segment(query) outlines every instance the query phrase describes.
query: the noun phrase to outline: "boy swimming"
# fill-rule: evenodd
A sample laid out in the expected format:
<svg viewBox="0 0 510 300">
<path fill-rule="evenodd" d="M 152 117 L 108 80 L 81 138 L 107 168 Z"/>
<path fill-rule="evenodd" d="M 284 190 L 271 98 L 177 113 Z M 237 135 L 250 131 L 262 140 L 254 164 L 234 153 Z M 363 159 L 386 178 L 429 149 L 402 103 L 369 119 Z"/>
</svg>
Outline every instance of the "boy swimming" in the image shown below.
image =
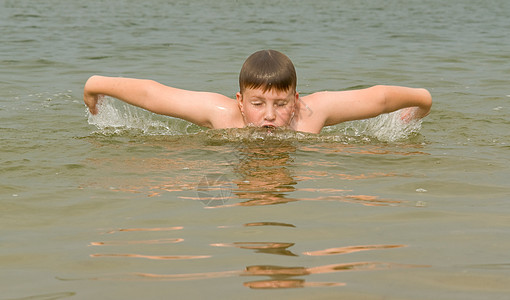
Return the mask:
<svg viewBox="0 0 510 300">
<path fill-rule="evenodd" d="M 432 103 L 431 95 L 426 89 L 379 85 L 364 89 L 344 91 L 318 92 L 301 97 L 296 90 L 297 78 L 294 66 L 290 59 L 282 53 L 274 50 L 262 50 L 252 54 L 243 64 L 239 77 L 239 91 L 236 95 L 236 100 L 217 93 L 189 91 L 166 86 L 151 80 L 97 76 L 89 77 L 84 88 L 84 101 L 92 114 L 98 114 L 97 103 L 104 94 L 155 113 L 183 119 L 198 125 L 213 129 L 240 128 L 248 126 L 274 128 L 281 127 L 309 133 L 319 133 L 323 127 L 349 121 L 369 118 L 406 108 L 402 113 L 401 118 L 406 121 L 422 118 L 429 114 Z"/>
</svg>

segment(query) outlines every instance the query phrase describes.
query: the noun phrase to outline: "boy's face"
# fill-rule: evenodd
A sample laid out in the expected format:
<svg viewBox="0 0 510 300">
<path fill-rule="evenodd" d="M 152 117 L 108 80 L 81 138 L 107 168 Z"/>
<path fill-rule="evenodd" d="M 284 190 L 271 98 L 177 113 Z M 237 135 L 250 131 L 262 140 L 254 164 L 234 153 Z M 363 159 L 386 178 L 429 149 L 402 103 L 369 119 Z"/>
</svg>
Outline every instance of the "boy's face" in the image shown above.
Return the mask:
<svg viewBox="0 0 510 300">
<path fill-rule="evenodd" d="M 238 92 L 236 96 L 238 101 L 239 107 L 244 118 L 246 124 L 259 127 L 282 127 L 289 126 L 296 110 L 296 105 L 299 95 L 299 94 L 292 89 L 288 91 L 269 90 L 265 92 L 260 88 L 256 89 L 250 88 L 246 88 L 243 93 Z"/>
</svg>

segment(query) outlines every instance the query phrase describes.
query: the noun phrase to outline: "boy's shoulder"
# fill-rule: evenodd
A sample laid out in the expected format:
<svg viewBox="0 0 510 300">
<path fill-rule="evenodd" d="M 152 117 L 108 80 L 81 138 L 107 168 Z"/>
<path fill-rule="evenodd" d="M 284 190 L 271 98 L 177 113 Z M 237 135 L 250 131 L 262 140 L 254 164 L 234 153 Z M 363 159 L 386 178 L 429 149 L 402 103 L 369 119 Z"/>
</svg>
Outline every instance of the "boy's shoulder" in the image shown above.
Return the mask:
<svg viewBox="0 0 510 300">
<path fill-rule="evenodd" d="M 299 97 L 297 105 L 298 111 L 297 118 L 295 126 L 295 130 L 299 131 L 315 133 L 320 133 L 321 129 L 324 127 L 325 115 L 323 107 L 321 105 L 321 97 L 319 92 Z"/>
<path fill-rule="evenodd" d="M 240 128 L 244 127 L 244 120 L 236 100 L 232 98 L 228 97 L 224 95 L 211 93 L 209 98 L 211 101 L 207 103 L 210 105 L 210 116 L 211 128 L 219 129 L 230 128 Z"/>
</svg>

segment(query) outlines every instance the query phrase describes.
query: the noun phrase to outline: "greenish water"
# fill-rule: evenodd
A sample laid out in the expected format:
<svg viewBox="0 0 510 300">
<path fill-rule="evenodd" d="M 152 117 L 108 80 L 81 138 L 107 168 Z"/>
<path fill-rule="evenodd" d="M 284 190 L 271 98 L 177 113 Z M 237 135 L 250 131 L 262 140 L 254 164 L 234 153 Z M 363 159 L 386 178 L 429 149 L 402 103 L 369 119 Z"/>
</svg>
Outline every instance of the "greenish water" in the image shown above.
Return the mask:
<svg viewBox="0 0 510 300">
<path fill-rule="evenodd" d="M 503 0 L 481 1 L 231 1 L 50 1 L 0 1 L 0 287 L 2 299 L 203 299 L 263 299 L 507 299 L 510 292 L 510 184 L 510 75 L 509 2 Z M 207 131 L 186 122 L 151 114 L 107 98 L 98 117 L 89 117 L 81 99 L 83 83 L 93 74 L 154 79 L 176 87 L 235 95 L 238 72 L 246 56 L 264 47 L 280 50 L 294 60 L 298 73 L 298 90 L 301 94 L 385 84 L 424 87 L 431 91 L 434 101 L 432 113 L 420 123 L 403 126 L 392 115 L 326 128 L 319 136 L 281 131 L 269 136 L 256 130 Z"/>
</svg>

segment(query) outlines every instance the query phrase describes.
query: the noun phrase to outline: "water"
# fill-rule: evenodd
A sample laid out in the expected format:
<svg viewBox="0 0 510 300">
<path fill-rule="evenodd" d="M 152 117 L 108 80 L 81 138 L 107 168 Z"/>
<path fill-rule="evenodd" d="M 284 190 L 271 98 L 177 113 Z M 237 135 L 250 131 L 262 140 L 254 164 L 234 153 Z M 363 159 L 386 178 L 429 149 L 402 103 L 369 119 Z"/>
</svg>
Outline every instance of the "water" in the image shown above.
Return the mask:
<svg viewBox="0 0 510 300">
<path fill-rule="evenodd" d="M 1 154 L 0 177 L 0 286 L 2 299 L 146 299 L 179 298 L 259 299 L 263 297 L 286 299 L 507 299 L 510 291 L 509 228 L 510 72 L 509 1 L 299 1 L 157 1 L 4 1 L 0 1 L 0 148 Z M 268 135 L 253 129 L 208 131 L 185 122 L 151 114 L 108 99 L 99 117 L 89 117 L 81 99 L 83 83 L 93 74 L 154 79 L 176 87 L 235 95 L 238 72 L 244 59 L 254 51 L 266 48 L 281 50 L 294 60 L 298 73 L 298 90 L 302 95 L 322 90 L 342 90 L 383 83 L 428 88 L 435 99 L 432 112 L 423 122 L 404 127 L 393 115 L 326 128 L 319 136 L 281 131 Z"/>
</svg>

